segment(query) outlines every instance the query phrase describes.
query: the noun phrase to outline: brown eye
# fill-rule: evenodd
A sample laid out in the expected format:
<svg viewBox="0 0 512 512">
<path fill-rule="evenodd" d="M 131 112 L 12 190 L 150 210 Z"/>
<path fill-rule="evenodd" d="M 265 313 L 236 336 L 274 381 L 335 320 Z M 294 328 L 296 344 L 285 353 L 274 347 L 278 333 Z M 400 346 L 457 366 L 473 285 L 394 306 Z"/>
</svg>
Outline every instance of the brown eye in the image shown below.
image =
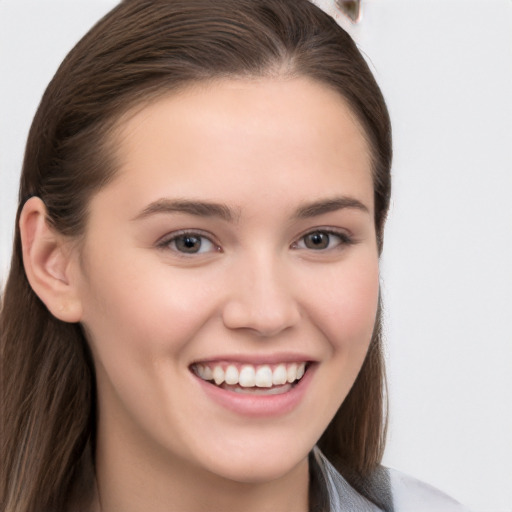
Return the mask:
<svg viewBox="0 0 512 512">
<path fill-rule="evenodd" d="M 329 247 L 330 239 L 330 234 L 323 232 L 314 232 L 307 235 L 303 237 L 305 247 L 309 249 L 319 250 L 320 249 L 325 249 Z"/>
<path fill-rule="evenodd" d="M 196 236 L 192 235 L 184 235 L 177 237 L 174 241 L 175 246 L 178 251 L 186 253 L 196 253 L 200 252 L 202 244 L 201 237 Z"/>
<path fill-rule="evenodd" d="M 316 230 L 308 233 L 300 238 L 296 243 L 292 244 L 292 247 L 296 249 L 305 249 L 317 251 L 328 250 L 339 248 L 353 244 L 353 241 L 346 233 L 328 230 Z"/>
<path fill-rule="evenodd" d="M 158 244 L 159 248 L 168 249 L 174 252 L 189 255 L 201 254 L 215 252 L 219 252 L 219 247 L 215 244 L 207 237 L 201 234 L 192 232 L 181 232 L 167 238 Z"/>
</svg>

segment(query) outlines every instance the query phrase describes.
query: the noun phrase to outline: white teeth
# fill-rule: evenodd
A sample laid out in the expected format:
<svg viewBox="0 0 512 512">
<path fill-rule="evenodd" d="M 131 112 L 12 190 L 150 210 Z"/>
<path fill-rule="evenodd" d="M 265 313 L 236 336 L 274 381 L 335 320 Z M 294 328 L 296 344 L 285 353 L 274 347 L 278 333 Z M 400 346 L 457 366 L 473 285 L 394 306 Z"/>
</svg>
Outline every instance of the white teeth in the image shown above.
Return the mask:
<svg viewBox="0 0 512 512">
<path fill-rule="evenodd" d="M 295 381 L 297 377 L 297 366 L 294 362 L 288 366 L 287 371 L 287 383 L 291 383 Z"/>
<path fill-rule="evenodd" d="M 256 367 L 252 365 L 243 365 L 240 370 L 235 364 L 230 364 L 224 369 L 220 363 L 212 367 L 206 364 L 198 364 L 194 366 L 195 373 L 202 379 L 208 381 L 214 381 L 217 386 L 221 386 L 224 383 L 231 386 L 238 385 L 243 388 L 271 388 L 293 383 L 303 377 L 306 367 L 306 362 L 299 363 L 279 364 L 272 369 L 270 365 L 262 365 Z"/>
<path fill-rule="evenodd" d="M 237 368 L 233 365 L 229 365 L 226 370 L 225 375 L 225 382 L 230 385 L 233 385 L 238 384 L 239 380 L 239 372 Z"/>
<path fill-rule="evenodd" d="M 272 381 L 273 385 L 282 385 L 286 383 L 287 381 L 287 373 L 286 366 L 283 364 L 279 364 L 275 369 L 272 376 Z"/>
<path fill-rule="evenodd" d="M 213 372 L 213 380 L 215 381 L 216 385 L 219 385 L 223 383 L 225 379 L 225 375 L 224 371 L 221 366 L 218 365 L 214 367 Z"/>
<path fill-rule="evenodd" d="M 268 388 L 272 387 L 272 381 L 273 373 L 270 367 L 265 365 L 258 368 L 256 372 L 255 381 L 256 386 L 262 388 Z"/>
<path fill-rule="evenodd" d="M 196 365 L 196 373 L 204 380 L 213 380 L 213 376 L 211 368 L 208 366 L 200 365 Z"/>
<path fill-rule="evenodd" d="M 213 380 L 213 376 L 212 369 L 208 366 L 204 366 L 203 369 L 204 373 L 204 377 L 202 377 L 206 380 Z"/>
<path fill-rule="evenodd" d="M 239 385 L 242 387 L 255 387 L 255 381 L 256 373 L 254 367 L 245 365 L 241 370 L 239 377 Z"/>
</svg>

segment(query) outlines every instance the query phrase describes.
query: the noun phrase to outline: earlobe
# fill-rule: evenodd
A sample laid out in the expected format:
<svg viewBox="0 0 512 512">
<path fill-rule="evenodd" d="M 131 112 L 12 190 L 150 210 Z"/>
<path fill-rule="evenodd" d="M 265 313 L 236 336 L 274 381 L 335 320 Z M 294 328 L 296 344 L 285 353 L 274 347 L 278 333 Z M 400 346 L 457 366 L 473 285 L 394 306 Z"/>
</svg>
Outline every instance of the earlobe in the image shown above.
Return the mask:
<svg viewBox="0 0 512 512">
<path fill-rule="evenodd" d="M 66 322 L 79 322 L 83 313 L 77 287 L 72 269 L 74 254 L 65 238 L 57 232 L 48 224 L 45 205 L 39 197 L 32 197 L 25 204 L 22 210 L 19 223 L 22 245 L 24 266 L 29 283 L 34 291 L 52 314 L 57 318 Z"/>
</svg>

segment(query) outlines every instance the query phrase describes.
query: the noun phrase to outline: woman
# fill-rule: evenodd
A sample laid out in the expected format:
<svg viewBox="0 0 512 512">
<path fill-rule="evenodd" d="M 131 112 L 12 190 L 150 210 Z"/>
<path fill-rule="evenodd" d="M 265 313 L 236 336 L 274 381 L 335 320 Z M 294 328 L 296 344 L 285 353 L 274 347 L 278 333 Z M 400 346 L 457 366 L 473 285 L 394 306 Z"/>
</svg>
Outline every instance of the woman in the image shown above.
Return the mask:
<svg viewBox="0 0 512 512">
<path fill-rule="evenodd" d="M 379 466 L 385 441 L 384 374 L 381 349 L 378 263 L 390 193 L 391 133 L 388 114 L 379 88 L 353 42 L 335 22 L 307 0 L 171 0 L 163 1 L 125 0 L 94 27 L 68 55 L 46 91 L 31 128 L 22 175 L 15 249 L 2 309 L 3 406 L 2 505 L 6 511 L 92 510 L 111 511 L 279 510 L 462 510 L 448 498 Z"/>
</svg>

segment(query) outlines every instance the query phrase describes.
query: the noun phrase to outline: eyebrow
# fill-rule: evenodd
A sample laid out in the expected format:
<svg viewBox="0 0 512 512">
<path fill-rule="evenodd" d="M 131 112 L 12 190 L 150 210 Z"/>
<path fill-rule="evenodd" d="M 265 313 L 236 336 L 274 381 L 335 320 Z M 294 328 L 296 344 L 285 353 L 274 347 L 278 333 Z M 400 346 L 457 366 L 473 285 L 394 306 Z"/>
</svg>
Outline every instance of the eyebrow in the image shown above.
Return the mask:
<svg viewBox="0 0 512 512">
<path fill-rule="evenodd" d="M 232 222 L 239 217 L 239 212 L 236 212 L 226 205 L 218 203 L 192 200 L 178 199 L 170 199 L 162 198 L 151 203 L 140 213 L 133 220 L 143 219 L 156 214 L 183 213 L 200 217 L 218 217 L 228 222 Z M 341 196 L 333 198 L 312 202 L 298 208 L 292 217 L 299 219 L 303 219 L 310 218 L 331 212 L 343 209 L 355 209 L 369 214 L 369 209 L 358 199 L 346 196 Z"/>
<path fill-rule="evenodd" d="M 362 202 L 355 198 L 347 196 L 341 196 L 313 202 L 300 207 L 295 211 L 295 217 L 299 219 L 304 219 L 343 209 L 355 209 L 366 213 L 370 213 L 368 207 L 363 204 Z"/>
<path fill-rule="evenodd" d="M 208 202 L 191 200 L 175 199 L 158 199 L 147 206 L 141 213 L 136 216 L 133 220 L 143 219 L 155 214 L 183 213 L 203 217 L 218 217 L 227 221 L 233 221 L 237 216 L 230 208 L 223 204 Z"/>
</svg>

